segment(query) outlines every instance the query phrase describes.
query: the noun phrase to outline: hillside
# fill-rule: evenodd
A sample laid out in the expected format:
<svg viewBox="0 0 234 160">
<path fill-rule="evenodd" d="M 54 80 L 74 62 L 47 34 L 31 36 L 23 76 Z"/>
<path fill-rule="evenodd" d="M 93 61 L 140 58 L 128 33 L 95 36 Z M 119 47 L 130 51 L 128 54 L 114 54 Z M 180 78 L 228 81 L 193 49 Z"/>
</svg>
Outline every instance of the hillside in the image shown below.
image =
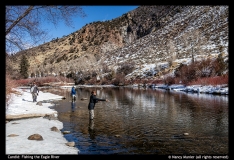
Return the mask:
<svg viewBox="0 0 234 160">
<path fill-rule="evenodd" d="M 186 64 L 193 60 L 200 60 L 206 58 L 216 58 L 221 52 L 227 63 L 228 61 L 228 34 L 229 30 L 228 25 L 228 6 L 141 6 L 136 9 L 117 18 L 110 21 L 100 22 L 95 22 L 88 24 L 77 31 L 61 38 L 54 39 L 51 41 L 30 49 L 19 52 L 14 55 L 7 58 L 7 65 L 12 66 L 12 74 L 17 74 L 20 60 L 22 53 L 26 55 L 30 63 L 29 76 L 43 76 L 51 74 L 57 74 L 67 75 L 70 73 L 76 73 L 79 78 L 86 77 L 87 81 L 91 77 L 98 76 L 103 77 L 109 73 L 121 71 L 125 67 L 129 69 L 124 73 L 127 79 L 134 78 L 159 78 L 164 74 L 172 73 L 182 63 Z"/>
<path fill-rule="evenodd" d="M 205 58 L 216 58 L 220 52 L 220 48 L 223 47 L 221 51 L 227 62 L 228 54 L 228 25 L 227 8 L 221 7 L 198 6 L 194 7 L 183 8 L 180 12 L 172 17 L 167 17 L 161 21 L 168 21 L 163 27 L 135 41 L 131 44 L 115 50 L 106 53 L 103 59 L 105 64 L 117 68 L 122 66 L 125 64 L 133 63 L 137 65 L 139 69 L 134 71 L 138 76 L 140 74 L 144 71 L 144 65 L 149 72 L 149 68 L 159 73 L 162 68 L 167 68 L 172 70 L 179 66 L 180 63 L 188 64 L 190 62 L 193 55 L 195 60 L 201 60 Z M 173 61 L 171 69 L 168 63 L 169 61 Z"/>
</svg>

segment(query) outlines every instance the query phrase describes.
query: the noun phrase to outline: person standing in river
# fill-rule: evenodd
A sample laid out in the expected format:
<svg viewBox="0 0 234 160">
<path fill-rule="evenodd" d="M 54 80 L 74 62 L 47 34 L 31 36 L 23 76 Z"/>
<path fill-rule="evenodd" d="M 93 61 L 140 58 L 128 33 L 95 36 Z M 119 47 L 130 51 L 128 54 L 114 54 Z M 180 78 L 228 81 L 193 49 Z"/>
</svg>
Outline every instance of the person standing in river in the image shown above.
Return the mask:
<svg viewBox="0 0 234 160">
<path fill-rule="evenodd" d="M 75 86 L 73 86 L 71 90 L 71 93 L 72 101 L 75 101 L 76 99 L 76 93 Z"/>
<path fill-rule="evenodd" d="M 99 101 L 109 101 L 106 99 L 101 99 L 96 97 L 96 91 L 92 91 L 91 93 L 90 100 L 88 105 L 89 115 L 89 119 L 92 120 L 94 119 L 94 112 L 95 104 Z"/>
</svg>

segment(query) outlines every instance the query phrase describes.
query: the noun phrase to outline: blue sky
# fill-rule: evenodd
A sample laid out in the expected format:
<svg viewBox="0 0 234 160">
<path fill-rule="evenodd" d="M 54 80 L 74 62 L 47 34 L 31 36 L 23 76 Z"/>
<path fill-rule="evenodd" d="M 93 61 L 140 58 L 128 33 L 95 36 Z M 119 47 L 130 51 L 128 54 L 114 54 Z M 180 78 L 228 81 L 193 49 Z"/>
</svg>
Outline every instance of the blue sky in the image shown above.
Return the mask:
<svg viewBox="0 0 234 160">
<path fill-rule="evenodd" d="M 91 6 L 82 6 L 83 10 L 87 16 L 82 18 L 82 17 L 73 18 L 73 28 L 71 27 L 66 26 L 64 23 L 59 23 L 57 27 L 56 28 L 51 24 L 47 24 L 44 26 L 49 32 L 51 38 L 49 41 L 53 39 L 54 38 L 60 38 L 63 36 L 69 35 L 70 34 L 80 29 L 87 24 L 97 21 L 102 21 L 111 20 L 123 15 L 124 14 L 128 12 L 137 8 L 139 6 L 133 5 L 135 6 L 129 5 L 125 5 L 127 6 L 121 5 L 115 5 L 117 6 L 112 5 L 108 6 L 109 5 L 103 6 L 93 6 L 89 5 Z"/>
</svg>

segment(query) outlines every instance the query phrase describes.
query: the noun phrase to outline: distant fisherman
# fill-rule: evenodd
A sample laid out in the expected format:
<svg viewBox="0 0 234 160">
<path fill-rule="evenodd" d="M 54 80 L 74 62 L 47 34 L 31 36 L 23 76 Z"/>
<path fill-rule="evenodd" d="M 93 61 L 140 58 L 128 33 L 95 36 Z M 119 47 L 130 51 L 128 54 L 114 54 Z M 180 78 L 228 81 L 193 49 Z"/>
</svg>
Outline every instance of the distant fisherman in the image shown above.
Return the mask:
<svg viewBox="0 0 234 160">
<path fill-rule="evenodd" d="M 75 86 L 73 86 L 71 90 L 71 93 L 72 101 L 75 101 L 76 99 L 76 93 Z"/>
<path fill-rule="evenodd" d="M 33 102 L 37 102 L 37 97 L 39 93 L 39 90 L 36 84 L 36 82 L 33 82 L 33 86 L 31 86 L 30 91 L 32 95 L 33 101 Z"/>
</svg>

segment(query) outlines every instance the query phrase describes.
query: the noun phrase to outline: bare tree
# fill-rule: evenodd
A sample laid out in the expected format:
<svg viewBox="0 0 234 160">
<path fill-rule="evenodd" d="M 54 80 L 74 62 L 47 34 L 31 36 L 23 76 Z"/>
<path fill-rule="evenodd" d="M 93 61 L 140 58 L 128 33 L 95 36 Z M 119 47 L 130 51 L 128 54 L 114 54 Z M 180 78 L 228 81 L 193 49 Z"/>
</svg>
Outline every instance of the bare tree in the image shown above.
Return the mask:
<svg viewBox="0 0 234 160">
<path fill-rule="evenodd" d="M 166 46 L 168 57 L 169 68 L 172 64 L 172 62 L 176 60 L 176 47 L 174 42 L 172 41 L 174 40 L 169 39 L 169 40 L 166 45 L 167 47 Z"/>
<path fill-rule="evenodd" d="M 48 64 L 44 66 L 45 76 L 48 76 L 49 74 L 49 69 L 50 65 Z"/>
<path fill-rule="evenodd" d="M 60 69 L 62 74 L 63 72 L 63 76 L 67 76 L 65 74 L 66 63 L 63 59 L 60 63 Z"/>
<path fill-rule="evenodd" d="M 41 77 L 44 77 L 45 71 L 44 65 L 40 65 L 39 68 L 39 72 L 41 73 Z"/>
<path fill-rule="evenodd" d="M 80 6 L 65 6 L 67 5 L 59 6 L 52 6 L 48 5 L 40 6 L 29 6 L 15 5 L 13 6 L 6 6 L 5 9 L 6 15 L 5 24 L 6 28 L 5 29 L 6 49 L 7 53 L 12 53 L 32 47 L 39 44 L 39 43 L 43 42 L 49 38 L 48 31 L 44 30 L 41 22 L 46 22 L 54 24 L 55 28 L 59 22 L 64 21 L 67 26 L 72 27 L 72 17 L 78 16 L 85 17 L 85 14 Z"/>
<path fill-rule="evenodd" d="M 55 76 L 59 75 L 59 66 L 58 65 L 54 65 L 54 73 L 57 75 Z"/>
<path fill-rule="evenodd" d="M 37 68 L 38 67 L 34 66 L 32 68 L 32 74 L 33 72 L 36 77 L 37 75 L 36 74 Z"/>
<path fill-rule="evenodd" d="M 207 39 L 202 34 L 198 28 L 197 30 L 193 30 L 188 32 L 183 35 L 181 41 L 182 39 L 185 48 L 185 52 L 189 53 L 191 56 L 192 62 L 192 64 L 195 60 L 194 56 L 202 53 L 203 51 L 202 45 L 206 45 L 207 43 Z"/>
</svg>

